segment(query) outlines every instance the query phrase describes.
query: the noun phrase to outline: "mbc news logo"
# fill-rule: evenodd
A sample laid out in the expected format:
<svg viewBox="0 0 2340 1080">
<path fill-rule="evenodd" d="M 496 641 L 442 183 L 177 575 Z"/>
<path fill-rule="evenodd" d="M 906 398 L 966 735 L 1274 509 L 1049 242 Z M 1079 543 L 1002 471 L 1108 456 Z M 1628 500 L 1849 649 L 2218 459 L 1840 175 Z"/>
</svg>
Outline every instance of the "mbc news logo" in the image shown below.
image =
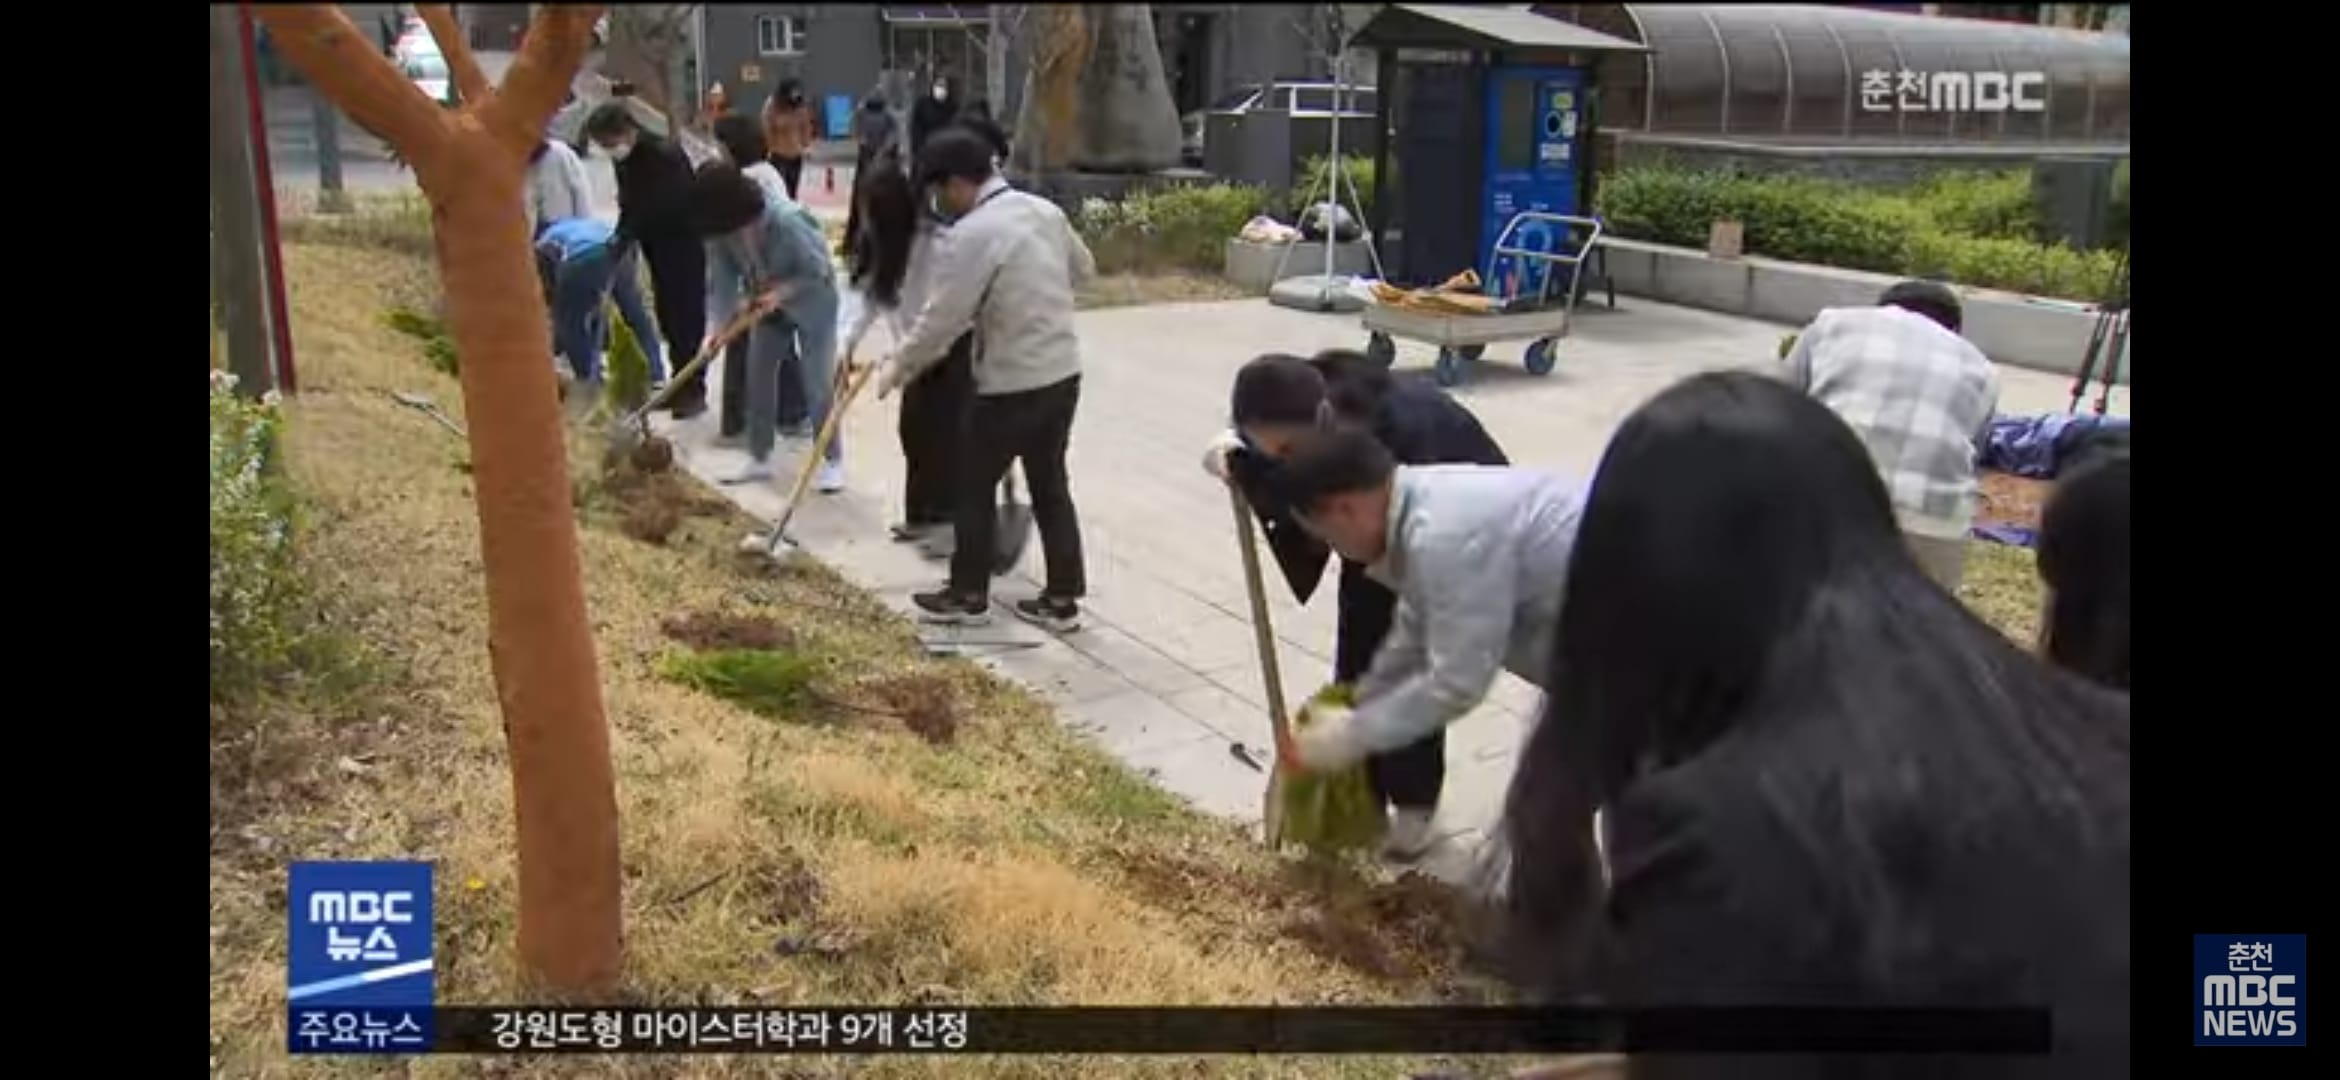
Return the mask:
<svg viewBox="0 0 2340 1080">
<path fill-rule="evenodd" d="M 2244 1045 L 2305 1045 L 2305 935 L 2195 935 L 2195 967 L 2197 1028 L 2194 1041 L 2197 1046 Z"/>
</svg>

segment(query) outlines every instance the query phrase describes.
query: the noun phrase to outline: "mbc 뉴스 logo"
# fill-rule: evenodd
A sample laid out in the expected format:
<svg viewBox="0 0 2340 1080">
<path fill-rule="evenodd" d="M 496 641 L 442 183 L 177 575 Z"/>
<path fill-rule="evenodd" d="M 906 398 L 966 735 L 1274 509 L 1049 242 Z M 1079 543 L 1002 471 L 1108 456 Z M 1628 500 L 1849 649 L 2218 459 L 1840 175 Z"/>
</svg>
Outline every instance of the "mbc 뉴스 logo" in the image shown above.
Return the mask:
<svg viewBox="0 0 2340 1080">
<path fill-rule="evenodd" d="M 2196 1024 L 2195 1046 L 2232 1046 L 2305 1045 L 2305 935 L 2195 935 Z"/>
<path fill-rule="evenodd" d="M 434 1031 L 434 965 L 432 957 L 432 871 L 424 862 L 298 862 L 289 867 L 288 1031 L 293 1053 L 411 1053 L 429 1049 Z"/>
</svg>

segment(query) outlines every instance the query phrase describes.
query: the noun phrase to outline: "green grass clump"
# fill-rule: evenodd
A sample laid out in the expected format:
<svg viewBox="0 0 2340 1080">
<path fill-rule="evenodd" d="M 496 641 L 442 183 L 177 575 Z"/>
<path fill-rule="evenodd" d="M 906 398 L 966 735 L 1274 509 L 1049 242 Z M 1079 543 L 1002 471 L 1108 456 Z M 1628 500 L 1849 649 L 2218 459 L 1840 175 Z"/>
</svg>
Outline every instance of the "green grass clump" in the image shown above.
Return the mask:
<svg viewBox="0 0 2340 1080">
<path fill-rule="evenodd" d="M 459 362 L 454 342 L 441 321 L 408 308 L 393 308 L 383 315 L 385 326 L 422 342 L 424 356 L 433 369 L 450 376 L 459 376 Z"/>
<path fill-rule="evenodd" d="M 760 715 L 780 719 L 798 718 L 812 702 L 812 686 L 818 670 L 812 659 L 796 653 L 767 650 L 731 649 L 670 655 L 663 663 L 661 673 L 672 681 L 724 699 Z"/>
<path fill-rule="evenodd" d="M 1284 841 L 1304 847 L 1315 854 L 1333 856 L 1369 848 L 1380 841 L 1384 826 L 1381 803 L 1373 789 L 1365 767 L 1361 764 L 1341 771 L 1326 773 L 1288 772 L 1283 778 L 1281 792 Z M 1310 703 L 1347 706 L 1354 703 L 1350 687 L 1336 684 L 1319 691 Z M 1310 710 L 1303 708 L 1293 722 L 1297 731 L 1309 724 Z"/>
</svg>

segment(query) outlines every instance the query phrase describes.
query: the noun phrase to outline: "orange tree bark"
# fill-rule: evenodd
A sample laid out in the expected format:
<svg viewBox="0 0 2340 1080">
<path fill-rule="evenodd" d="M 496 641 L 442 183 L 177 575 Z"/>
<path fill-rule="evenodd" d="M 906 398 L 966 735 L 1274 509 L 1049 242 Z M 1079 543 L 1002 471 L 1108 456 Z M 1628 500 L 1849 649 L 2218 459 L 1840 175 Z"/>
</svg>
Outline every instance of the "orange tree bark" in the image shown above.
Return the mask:
<svg viewBox="0 0 2340 1080">
<path fill-rule="evenodd" d="M 510 753 L 516 808 L 520 886 L 519 953 L 524 970 L 549 991 L 592 996 L 614 985 L 621 957 L 620 875 L 616 804 L 607 726 L 584 595 L 547 317 L 525 231 L 522 188 L 525 163 L 585 54 L 598 5 L 542 5 L 501 88 L 489 86 L 444 4 L 420 9 L 446 56 L 464 105 L 451 111 L 428 99 L 333 5 L 254 5 L 285 56 L 323 93 L 358 122 L 385 138 L 411 163 L 431 208 L 450 330 L 459 351 L 485 571 L 491 660 Z"/>
</svg>

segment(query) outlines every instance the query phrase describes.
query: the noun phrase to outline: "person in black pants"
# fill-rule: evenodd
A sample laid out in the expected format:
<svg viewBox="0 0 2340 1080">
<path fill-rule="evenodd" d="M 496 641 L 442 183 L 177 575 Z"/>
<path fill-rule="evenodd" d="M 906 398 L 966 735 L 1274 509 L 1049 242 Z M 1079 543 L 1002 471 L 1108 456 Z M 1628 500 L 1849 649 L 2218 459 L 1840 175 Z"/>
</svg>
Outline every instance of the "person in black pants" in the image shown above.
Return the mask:
<svg viewBox="0 0 2340 1080">
<path fill-rule="evenodd" d="M 1046 585 L 1039 596 L 1012 604 L 1014 614 L 1055 633 L 1078 629 L 1085 586 L 1084 555 L 1066 462 L 1082 377 L 1078 339 L 1073 326 L 1075 287 L 1095 274 L 1095 260 L 1059 208 L 1046 200 L 1014 189 L 995 173 L 993 146 L 976 132 L 953 126 L 933 135 L 918 158 L 917 187 L 932 190 L 939 210 L 952 218 L 950 241 L 940 246 L 917 318 L 878 379 L 881 396 L 908 383 L 944 357 L 972 325 L 979 343 L 972 369 L 976 392 L 959 458 L 951 580 L 943 589 L 913 595 L 913 602 L 930 621 L 965 624 L 988 623 L 995 544 L 995 488 L 1015 461 L 1021 460 L 1046 561 Z"/>
<path fill-rule="evenodd" d="M 922 306 L 927 275 L 931 271 L 940 224 L 924 211 L 897 157 L 879 154 L 860 176 L 855 202 L 865 232 L 850 261 L 850 282 L 864 293 L 860 317 L 847 336 L 841 355 L 850 355 L 882 313 L 890 321 L 892 337 L 899 342 L 909 331 L 904 317 L 915 318 Z M 922 543 L 932 556 L 951 549 L 954 498 L 952 475 L 973 391 L 973 332 L 960 335 L 942 361 L 905 386 L 897 426 L 905 463 L 904 518 L 891 529 L 896 541 Z"/>
<path fill-rule="evenodd" d="M 1320 579 L 1331 548 L 1301 528 L 1275 491 L 1275 466 L 1298 438 L 1323 425 L 1338 424 L 1365 428 L 1404 465 L 1452 464 L 1509 465 L 1508 458 L 1469 411 L 1431 383 L 1417 377 L 1396 377 L 1361 353 L 1335 349 L 1307 359 L 1277 353 L 1258 357 L 1239 371 L 1232 395 L 1233 430 L 1212 441 L 1204 457 L 1206 471 L 1237 486 L 1260 519 L 1269 545 L 1298 601 L 1305 605 Z M 1380 797 L 1394 810 L 1386 850 L 1395 859 L 1417 858 L 1431 840 L 1430 826 L 1445 778 L 1444 732 L 1442 728 L 1410 746 L 1367 758 L 1367 770 Z M 1364 674 L 1391 627 L 1397 604 L 1396 593 L 1367 575 L 1362 565 L 1341 561 L 1334 682 L 1351 686 Z"/>
<path fill-rule="evenodd" d="M 687 201 L 693 177 L 692 167 L 679 146 L 643 130 L 624 101 L 612 101 L 595 108 L 583 126 L 586 137 L 610 155 L 615 164 L 620 212 L 614 242 L 620 249 L 639 243 L 650 273 L 656 318 L 677 371 L 700 351 L 706 337 L 706 252 L 687 215 Z M 696 374 L 669 399 L 669 411 L 680 420 L 706 411 L 704 376 Z"/>
</svg>

